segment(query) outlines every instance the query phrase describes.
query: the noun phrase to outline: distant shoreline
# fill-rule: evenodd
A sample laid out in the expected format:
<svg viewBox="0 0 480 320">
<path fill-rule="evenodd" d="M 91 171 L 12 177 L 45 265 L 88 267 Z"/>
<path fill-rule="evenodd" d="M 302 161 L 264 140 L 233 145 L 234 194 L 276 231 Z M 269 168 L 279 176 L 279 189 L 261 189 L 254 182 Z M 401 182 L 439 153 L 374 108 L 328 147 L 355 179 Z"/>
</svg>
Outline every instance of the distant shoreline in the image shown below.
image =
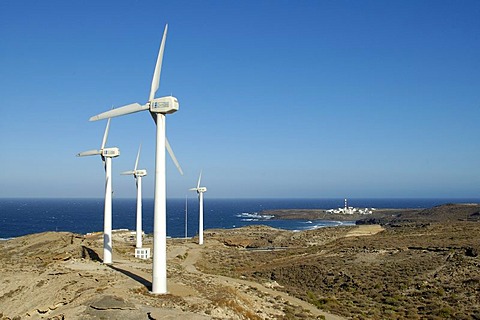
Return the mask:
<svg viewBox="0 0 480 320">
<path fill-rule="evenodd" d="M 347 214 L 329 213 L 324 209 L 285 209 L 263 210 L 260 214 L 265 216 L 269 215 L 274 217 L 271 219 L 286 220 L 315 220 L 338 221 L 356 221 L 365 219 L 371 217 L 376 217 L 379 215 L 391 215 L 409 212 L 417 212 L 424 209 L 422 208 L 408 209 L 377 209 L 373 214 Z"/>
<path fill-rule="evenodd" d="M 205 229 L 218 228 L 233 228 L 247 225 L 262 224 L 287 230 L 302 230 L 324 225 L 332 225 L 336 221 L 343 222 L 366 223 L 398 221 L 398 217 L 391 218 L 391 214 L 400 215 L 404 208 L 413 208 L 418 211 L 447 203 L 468 203 L 479 202 L 480 199 L 447 199 L 435 200 L 421 199 L 411 200 L 399 199 L 363 200 L 354 198 L 348 203 L 357 208 L 400 208 L 386 210 L 386 215 L 378 214 L 379 210 L 375 210 L 372 215 L 345 215 L 341 212 L 322 214 L 327 209 L 343 208 L 343 200 L 324 199 L 312 200 L 300 199 L 262 200 L 230 199 L 216 200 L 212 198 L 206 198 L 204 203 L 205 207 Z M 103 230 L 103 202 L 99 200 L 86 200 L 44 199 L 30 200 L 22 199 L 8 200 L 2 199 L 0 203 L 0 237 L 5 239 L 47 231 L 67 231 L 83 234 L 97 230 Z M 185 236 L 185 199 L 168 200 L 167 221 L 167 234 L 173 237 Z M 113 199 L 113 228 L 125 228 L 134 229 L 135 224 L 136 200 Z M 198 225 L 198 200 L 192 197 L 188 202 L 188 235 L 191 236 L 197 233 Z M 143 204 L 143 228 L 146 233 L 153 233 L 154 204 L 146 199 Z M 272 212 L 276 215 L 263 214 Z M 287 209 L 282 215 L 278 213 Z M 296 213 L 292 217 L 289 213 Z M 306 211 L 301 214 L 297 211 Z M 411 220 L 416 217 L 407 217 Z"/>
</svg>

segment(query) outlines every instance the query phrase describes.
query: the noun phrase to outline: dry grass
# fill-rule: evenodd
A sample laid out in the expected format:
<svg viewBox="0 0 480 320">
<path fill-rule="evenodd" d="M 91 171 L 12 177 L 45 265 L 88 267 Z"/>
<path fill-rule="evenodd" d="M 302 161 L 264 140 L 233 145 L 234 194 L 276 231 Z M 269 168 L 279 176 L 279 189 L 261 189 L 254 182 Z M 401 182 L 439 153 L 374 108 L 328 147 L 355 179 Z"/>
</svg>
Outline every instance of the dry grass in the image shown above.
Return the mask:
<svg viewBox="0 0 480 320">
<path fill-rule="evenodd" d="M 206 253 L 199 266 L 205 272 L 221 274 L 236 277 L 246 277 L 259 282 L 276 281 L 283 286 L 284 290 L 324 310 L 350 317 L 361 319 L 381 318 L 398 319 L 413 319 L 417 317 L 432 319 L 439 318 L 474 318 L 480 315 L 480 279 L 478 275 L 480 245 L 477 241 L 480 237 L 480 224 L 475 222 L 445 222 L 392 228 L 373 236 L 344 238 L 332 236 L 330 242 L 324 241 L 323 245 L 311 245 L 305 240 L 304 247 L 300 248 L 298 237 L 294 242 L 295 248 L 282 251 L 248 251 L 242 248 L 231 246 Z"/>
</svg>

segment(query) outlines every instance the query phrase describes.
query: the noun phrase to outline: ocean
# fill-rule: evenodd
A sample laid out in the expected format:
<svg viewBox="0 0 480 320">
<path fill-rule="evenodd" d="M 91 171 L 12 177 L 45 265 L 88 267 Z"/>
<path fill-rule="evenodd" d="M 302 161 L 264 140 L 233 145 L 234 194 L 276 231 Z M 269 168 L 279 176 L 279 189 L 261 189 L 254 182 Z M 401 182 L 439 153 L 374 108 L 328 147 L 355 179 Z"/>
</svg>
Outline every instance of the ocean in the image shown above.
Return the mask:
<svg viewBox="0 0 480 320">
<path fill-rule="evenodd" d="M 103 199 L 44 199 L 0 198 L 0 239 L 6 239 L 23 235 L 48 231 L 68 231 L 82 234 L 103 230 Z M 316 221 L 294 220 L 275 220 L 268 217 L 261 217 L 261 211 L 271 209 L 329 209 L 343 207 L 345 199 L 210 199 L 206 197 L 204 201 L 204 228 L 235 228 L 249 225 L 260 224 L 288 230 L 305 230 L 328 226 L 354 224 L 354 222 Z M 198 201 L 196 197 L 189 197 L 187 205 L 185 199 L 167 199 L 167 236 L 174 237 L 185 237 L 185 218 L 187 210 L 188 237 L 196 236 L 198 229 Z M 446 203 L 476 203 L 480 202 L 479 198 L 457 199 L 349 199 L 349 206 L 363 208 L 367 207 L 382 208 L 426 208 Z M 135 229 L 136 199 L 117 199 L 113 198 L 113 229 Z M 143 228 L 146 233 L 153 233 L 153 199 L 143 199 Z"/>
</svg>

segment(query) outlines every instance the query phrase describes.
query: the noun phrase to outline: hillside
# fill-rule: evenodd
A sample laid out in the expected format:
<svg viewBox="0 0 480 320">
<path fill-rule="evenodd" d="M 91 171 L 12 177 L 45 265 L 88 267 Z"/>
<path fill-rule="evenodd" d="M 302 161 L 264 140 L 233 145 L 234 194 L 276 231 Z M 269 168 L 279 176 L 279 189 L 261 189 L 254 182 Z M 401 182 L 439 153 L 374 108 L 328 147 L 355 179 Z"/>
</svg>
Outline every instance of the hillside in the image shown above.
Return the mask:
<svg viewBox="0 0 480 320">
<path fill-rule="evenodd" d="M 300 232 L 280 230 L 264 226 L 209 230 L 205 231 L 205 246 L 198 246 L 193 239 L 168 239 L 168 295 L 151 295 L 148 291 L 151 285 L 151 262 L 132 258 L 134 242 L 129 232 L 114 233 L 114 265 L 108 266 L 101 264 L 102 244 L 100 234 L 86 236 L 69 233 L 41 233 L 0 242 L 0 319 L 270 319 L 338 319 L 345 318 L 368 319 L 438 319 L 442 318 L 480 319 L 480 277 L 478 272 L 480 264 L 480 224 L 478 220 L 478 205 L 446 205 L 411 213 L 405 212 L 392 215 L 382 224 L 327 228 Z M 144 244 L 151 246 L 151 238 L 147 237 Z"/>
<path fill-rule="evenodd" d="M 101 263 L 102 243 L 100 234 L 86 236 L 69 233 L 48 232 L 21 237 L 0 243 L 0 319 L 189 319 L 253 319 L 318 318 L 336 319 L 340 318 L 321 311 L 312 305 L 285 293 L 256 282 L 203 273 L 196 268 L 197 261 L 202 260 L 205 252 L 216 252 L 223 249 L 224 244 L 216 240 L 207 232 L 204 246 L 198 246 L 193 239 L 168 239 L 168 295 L 153 295 L 148 292 L 151 287 L 151 260 L 146 261 L 135 259 L 133 255 L 134 241 L 128 232 L 114 233 L 114 263 L 111 267 Z M 246 239 L 252 235 L 249 230 L 240 231 Z M 146 237 L 146 247 L 151 246 L 152 238 Z"/>
<path fill-rule="evenodd" d="M 373 224 L 392 225 L 414 223 L 448 222 L 459 221 L 480 221 L 480 204 L 446 204 L 425 209 L 399 211 L 393 210 L 387 213 L 383 212 L 376 213 L 358 220 L 356 224 Z"/>
<path fill-rule="evenodd" d="M 446 205 L 415 212 L 405 212 L 383 219 L 385 231 L 368 236 L 359 236 L 340 227 L 332 233 L 325 230 L 327 237 L 323 239 L 319 233 L 302 233 L 291 240 L 295 247 L 282 250 L 260 251 L 224 250 L 220 256 L 210 252 L 207 261 L 229 261 L 220 267 L 206 263 L 203 267 L 205 271 L 222 273 L 257 281 L 274 281 L 285 291 L 321 308 L 346 317 L 373 319 L 414 319 L 418 318 L 437 319 L 444 318 L 467 319 L 480 319 L 480 278 L 478 271 L 480 264 L 480 224 L 477 220 L 479 205 Z M 265 233 L 260 237 L 265 243 L 282 245 L 284 241 L 273 233 Z M 304 237 L 312 240 L 303 247 L 293 240 Z M 221 241 L 230 242 L 233 237 L 229 236 Z"/>
</svg>

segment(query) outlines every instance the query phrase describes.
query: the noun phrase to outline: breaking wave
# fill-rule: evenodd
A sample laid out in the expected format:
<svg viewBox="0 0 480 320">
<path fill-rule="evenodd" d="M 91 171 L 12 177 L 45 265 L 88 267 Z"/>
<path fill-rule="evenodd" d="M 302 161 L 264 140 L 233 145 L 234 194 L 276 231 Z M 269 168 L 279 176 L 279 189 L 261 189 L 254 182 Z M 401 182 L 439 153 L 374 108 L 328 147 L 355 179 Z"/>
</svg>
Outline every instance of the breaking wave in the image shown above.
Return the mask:
<svg viewBox="0 0 480 320">
<path fill-rule="evenodd" d="M 275 216 L 271 215 L 263 215 L 259 214 L 256 212 L 252 213 L 244 212 L 236 215 L 239 219 L 240 217 L 242 221 L 260 221 L 269 220 L 273 218 Z"/>
</svg>

